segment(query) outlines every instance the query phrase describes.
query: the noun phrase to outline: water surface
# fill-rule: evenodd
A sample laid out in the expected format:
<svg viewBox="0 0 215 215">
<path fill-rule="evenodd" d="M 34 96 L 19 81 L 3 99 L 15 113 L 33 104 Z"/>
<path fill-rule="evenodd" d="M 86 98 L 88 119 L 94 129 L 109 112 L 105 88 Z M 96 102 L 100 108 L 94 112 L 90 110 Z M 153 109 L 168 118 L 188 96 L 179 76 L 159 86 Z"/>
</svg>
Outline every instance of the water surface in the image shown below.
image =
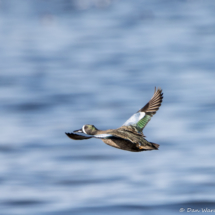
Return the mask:
<svg viewBox="0 0 215 215">
<path fill-rule="evenodd" d="M 1 114 L 0 127 L 1 131 L 0 146 L 0 215 L 29 215 L 74 214 L 78 215 L 115 214 L 131 215 L 148 214 L 180 214 L 179 210 L 208 208 L 215 209 L 215 172 L 214 168 L 215 136 L 215 99 L 214 95 L 215 89 L 215 28 L 214 1 L 157 1 L 68 1 L 10 1 L 2 0 L 0 6 L 0 110 Z M 79 129 L 85 124 L 93 124 L 100 129 L 116 128 L 120 126 L 135 112 L 145 105 L 152 96 L 156 85 L 162 87 L 164 94 L 163 105 L 144 130 L 148 140 L 160 144 L 160 150 L 139 153 L 135 153 L 119 150 L 106 145 L 101 140 L 71 141 L 64 133 Z"/>
</svg>

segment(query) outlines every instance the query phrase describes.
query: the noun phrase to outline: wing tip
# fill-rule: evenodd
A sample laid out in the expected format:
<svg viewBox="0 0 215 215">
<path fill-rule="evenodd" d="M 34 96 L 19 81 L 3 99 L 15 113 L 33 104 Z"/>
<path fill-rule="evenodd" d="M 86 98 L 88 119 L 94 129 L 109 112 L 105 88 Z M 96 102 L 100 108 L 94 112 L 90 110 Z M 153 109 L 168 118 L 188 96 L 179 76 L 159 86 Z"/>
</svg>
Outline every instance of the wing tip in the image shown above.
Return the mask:
<svg viewBox="0 0 215 215">
<path fill-rule="evenodd" d="M 155 85 L 155 89 L 154 93 L 157 92 L 159 92 L 163 94 L 162 91 L 161 87 L 158 87 L 157 90 Z"/>
<path fill-rule="evenodd" d="M 150 101 L 142 108 L 137 112 L 149 112 L 153 115 L 159 110 L 159 106 L 160 107 L 163 100 L 163 96 L 162 89 L 160 87 L 156 88 L 155 86 L 155 90 L 153 95 Z M 150 109 L 152 110 L 147 110 Z M 150 107 L 151 105 L 151 109 Z"/>
<path fill-rule="evenodd" d="M 71 138 L 71 133 L 69 133 L 65 132 L 66 135 L 70 138 Z"/>
</svg>

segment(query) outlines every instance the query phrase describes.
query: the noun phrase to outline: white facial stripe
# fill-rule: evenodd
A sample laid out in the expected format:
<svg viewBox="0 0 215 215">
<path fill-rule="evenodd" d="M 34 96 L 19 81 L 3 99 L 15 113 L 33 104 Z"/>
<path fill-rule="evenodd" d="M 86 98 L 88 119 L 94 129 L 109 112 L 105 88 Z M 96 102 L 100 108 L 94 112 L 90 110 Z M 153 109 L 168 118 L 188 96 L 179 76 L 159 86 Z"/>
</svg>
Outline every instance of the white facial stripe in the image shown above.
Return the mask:
<svg viewBox="0 0 215 215">
<path fill-rule="evenodd" d="M 82 126 L 82 131 L 86 134 L 87 134 L 84 129 L 85 125 Z"/>
</svg>

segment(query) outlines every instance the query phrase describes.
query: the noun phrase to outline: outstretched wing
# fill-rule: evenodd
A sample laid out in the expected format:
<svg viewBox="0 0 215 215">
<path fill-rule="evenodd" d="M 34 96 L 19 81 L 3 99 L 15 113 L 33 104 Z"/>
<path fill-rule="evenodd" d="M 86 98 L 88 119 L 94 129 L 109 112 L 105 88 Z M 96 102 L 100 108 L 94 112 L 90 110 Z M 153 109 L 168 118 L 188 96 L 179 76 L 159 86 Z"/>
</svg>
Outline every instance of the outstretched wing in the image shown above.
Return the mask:
<svg viewBox="0 0 215 215">
<path fill-rule="evenodd" d="M 74 140 L 78 140 L 89 139 L 93 137 L 94 136 L 88 136 L 84 134 L 80 133 L 65 133 L 68 137 Z"/>
<path fill-rule="evenodd" d="M 109 134 L 102 134 L 94 135 L 90 136 L 92 135 L 88 135 L 81 133 L 65 133 L 68 137 L 74 140 L 80 140 L 93 138 L 102 139 L 122 139 L 122 138 Z"/>
<path fill-rule="evenodd" d="M 150 120 L 153 115 L 154 115 L 161 105 L 163 97 L 162 89 L 158 88 L 157 91 L 155 86 L 155 91 L 153 96 L 149 102 L 142 108 L 136 113 L 129 118 L 123 125 L 123 126 L 127 126 L 131 125 L 135 127 L 140 132 L 141 132 Z"/>
</svg>

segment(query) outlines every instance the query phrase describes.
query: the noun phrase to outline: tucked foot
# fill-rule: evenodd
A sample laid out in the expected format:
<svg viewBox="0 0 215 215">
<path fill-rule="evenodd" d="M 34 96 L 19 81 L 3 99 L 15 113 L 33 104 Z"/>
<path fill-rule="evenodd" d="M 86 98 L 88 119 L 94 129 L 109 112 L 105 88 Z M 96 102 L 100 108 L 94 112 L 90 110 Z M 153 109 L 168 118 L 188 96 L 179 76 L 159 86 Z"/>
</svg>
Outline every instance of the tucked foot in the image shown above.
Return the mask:
<svg viewBox="0 0 215 215">
<path fill-rule="evenodd" d="M 139 142 L 138 144 L 137 142 L 136 147 L 140 149 L 144 149 L 144 145 L 143 147 Z"/>
<path fill-rule="evenodd" d="M 152 143 L 151 144 L 153 145 L 144 145 L 144 146 L 139 143 L 137 143 L 136 146 L 138 149 L 143 150 L 158 150 L 159 146 L 158 144 Z"/>
</svg>

